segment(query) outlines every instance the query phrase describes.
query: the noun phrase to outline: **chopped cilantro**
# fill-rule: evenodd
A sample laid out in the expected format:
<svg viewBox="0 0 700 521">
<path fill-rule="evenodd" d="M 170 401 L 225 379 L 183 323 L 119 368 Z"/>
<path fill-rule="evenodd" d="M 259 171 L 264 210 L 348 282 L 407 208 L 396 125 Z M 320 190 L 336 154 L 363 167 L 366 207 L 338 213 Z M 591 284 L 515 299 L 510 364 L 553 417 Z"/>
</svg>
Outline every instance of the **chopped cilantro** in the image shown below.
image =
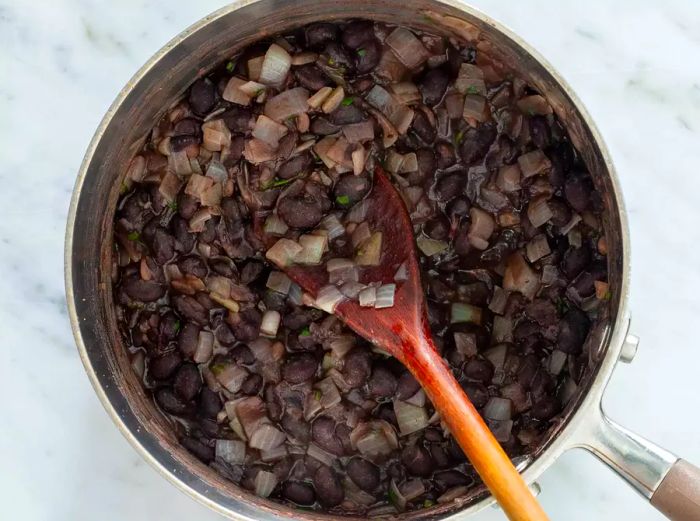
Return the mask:
<svg viewBox="0 0 700 521">
<path fill-rule="evenodd" d="M 365 56 L 367 51 L 365 49 L 361 48 L 357 51 L 357 53 L 360 57 L 364 57 Z"/>
<path fill-rule="evenodd" d="M 175 325 L 175 331 L 176 333 L 180 331 L 181 329 L 181 322 L 180 320 L 176 320 Z"/>
<path fill-rule="evenodd" d="M 294 178 L 286 179 L 276 179 L 276 178 L 267 183 L 263 186 L 263 190 L 267 190 L 272 188 L 276 188 L 280 187 L 285 186 L 294 180 L 296 178 L 292 177 Z"/>
<path fill-rule="evenodd" d="M 336 202 L 341 205 L 345 205 L 349 204 L 350 201 L 349 196 L 345 195 L 341 195 L 336 197 Z"/>
<path fill-rule="evenodd" d="M 127 238 L 131 241 L 138 241 L 140 237 L 140 233 L 136 231 L 135 231 L 128 233 Z"/>
<path fill-rule="evenodd" d="M 464 132 L 465 131 L 461 130 L 456 134 L 455 139 L 455 141 L 458 146 L 462 141 L 464 137 Z"/>
<path fill-rule="evenodd" d="M 435 504 L 434 501 L 430 500 L 431 499 L 426 499 L 423 503 L 423 508 L 428 508 L 434 505 Z"/>
<path fill-rule="evenodd" d="M 299 336 L 305 337 L 311 335 L 309 327 L 304 327 L 301 332 Z"/>
<path fill-rule="evenodd" d="M 236 65 L 234 61 L 230 61 L 226 64 L 226 68 L 227 72 L 232 73 L 234 70 Z"/>
<path fill-rule="evenodd" d="M 352 97 L 347 97 L 343 99 L 341 103 L 344 106 L 348 106 L 353 104 L 354 100 L 354 98 Z"/>
<path fill-rule="evenodd" d="M 388 492 L 388 501 L 393 505 L 398 507 L 399 503 L 399 498 L 397 497 L 395 492 L 390 488 Z"/>
<path fill-rule="evenodd" d="M 479 88 L 473 85 L 470 85 L 467 89 L 467 93 L 470 94 L 478 94 L 480 93 Z"/>
<path fill-rule="evenodd" d="M 217 376 L 226 368 L 225 364 L 218 363 L 211 366 L 211 370 L 214 375 Z"/>
<path fill-rule="evenodd" d="M 610 290 L 608 290 L 603 297 L 603 300 L 608 301 L 610 300 L 612 295 Z"/>
<path fill-rule="evenodd" d="M 259 88 L 255 93 L 254 97 L 258 97 L 260 95 L 265 92 L 265 88 Z"/>
<path fill-rule="evenodd" d="M 126 193 L 129 189 L 129 186 L 125 183 L 127 182 L 122 182 L 122 183 L 120 186 L 120 195 L 122 195 Z"/>
<path fill-rule="evenodd" d="M 174 211 L 175 211 L 178 209 L 178 205 L 177 201 L 174 200 L 168 203 L 167 204 L 168 208 Z"/>
<path fill-rule="evenodd" d="M 534 110 L 530 108 L 528 108 L 527 111 L 528 116 L 533 117 L 535 114 Z"/>
<path fill-rule="evenodd" d="M 318 389 L 314 391 L 314 396 L 315 400 L 320 401 L 320 400 L 322 396 L 322 392 Z"/>
</svg>

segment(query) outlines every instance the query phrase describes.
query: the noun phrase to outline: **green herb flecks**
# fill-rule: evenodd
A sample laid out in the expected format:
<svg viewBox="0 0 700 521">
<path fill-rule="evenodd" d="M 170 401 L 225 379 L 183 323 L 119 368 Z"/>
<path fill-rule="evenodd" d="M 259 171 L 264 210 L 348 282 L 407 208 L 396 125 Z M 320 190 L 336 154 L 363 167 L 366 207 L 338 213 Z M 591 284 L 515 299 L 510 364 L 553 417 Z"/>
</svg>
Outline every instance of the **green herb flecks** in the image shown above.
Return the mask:
<svg viewBox="0 0 700 521">
<path fill-rule="evenodd" d="M 297 176 L 287 179 L 278 179 L 276 178 L 270 181 L 263 186 L 263 190 L 267 190 L 281 187 L 285 186 L 292 182 Z"/>
<path fill-rule="evenodd" d="M 364 57 L 365 56 L 367 51 L 365 49 L 361 48 L 359 49 L 358 49 L 357 53 L 360 57 Z"/>
<path fill-rule="evenodd" d="M 178 333 L 180 332 L 181 328 L 181 322 L 180 320 L 176 320 L 174 327 L 175 327 L 175 332 Z"/>
<path fill-rule="evenodd" d="M 435 502 L 429 499 L 426 499 L 423 503 L 423 508 L 428 508 L 434 505 L 435 503 Z"/>
<path fill-rule="evenodd" d="M 233 61 L 229 61 L 226 65 L 226 71 L 230 73 L 233 73 L 236 63 Z"/>
<path fill-rule="evenodd" d="M 314 391 L 314 396 L 315 400 L 320 401 L 322 397 L 322 392 L 318 389 Z"/>
<path fill-rule="evenodd" d="M 305 337 L 309 336 L 311 335 L 309 327 L 304 327 L 300 333 L 300 335 L 298 336 Z"/>
<path fill-rule="evenodd" d="M 341 195 L 336 197 L 336 201 L 339 205 L 343 205 L 344 206 L 349 204 L 350 200 L 349 196 L 345 195 Z"/>
<path fill-rule="evenodd" d="M 215 364 L 210 367 L 211 372 L 216 376 L 217 376 L 226 368 L 226 364 L 224 364 L 218 363 L 220 364 Z"/>
<path fill-rule="evenodd" d="M 467 89 L 467 93 L 470 94 L 478 94 L 480 93 L 479 88 L 473 85 L 470 85 Z"/>
<path fill-rule="evenodd" d="M 175 211 L 178 209 L 178 205 L 177 201 L 174 200 L 168 203 L 167 202 L 167 207 L 172 210 Z"/>
<path fill-rule="evenodd" d="M 140 233 L 136 231 L 132 231 L 134 232 L 130 232 L 127 236 L 128 240 L 133 241 L 138 241 L 140 237 Z"/>
<path fill-rule="evenodd" d="M 455 138 L 455 142 L 457 145 L 461 144 L 462 141 L 464 137 L 464 132 L 465 131 L 461 130 L 456 134 Z"/>
<path fill-rule="evenodd" d="M 560 297 L 559 297 L 556 302 L 556 306 L 559 316 L 563 316 L 569 309 L 569 303 L 564 299 Z"/>
<path fill-rule="evenodd" d="M 341 103 L 344 106 L 349 106 L 353 104 L 354 100 L 354 98 L 352 97 L 347 97 L 343 99 Z"/>
</svg>

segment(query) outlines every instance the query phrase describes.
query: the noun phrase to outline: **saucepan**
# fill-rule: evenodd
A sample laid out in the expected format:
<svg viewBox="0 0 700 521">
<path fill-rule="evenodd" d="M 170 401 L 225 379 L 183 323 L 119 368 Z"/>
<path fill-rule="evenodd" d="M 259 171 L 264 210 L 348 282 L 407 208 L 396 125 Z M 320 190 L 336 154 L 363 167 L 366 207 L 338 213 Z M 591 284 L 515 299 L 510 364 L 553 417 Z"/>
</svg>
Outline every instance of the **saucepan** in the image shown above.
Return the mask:
<svg viewBox="0 0 700 521">
<path fill-rule="evenodd" d="M 638 339 L 629 333 L 629 288 L 630 244 L 622 195 L 609 154 L 595 126 L 576 96 L 546 61 L 518 37 L 477 10 L 452 0 L 241 0 L 204 18 L 168 43 L 127 84 L 104 117 L 88 149 L 75 186 L 67 228 L 66 245 L 66 289 L 71 322 L 79 352 L 93 386 L 112 419 L 138 452 L 181 490 L 229 518 L 250 521 L 339 519 L 330 515 L 301 511 L 261 499 L 229 483 L 182 448 L 164 417 L 156 410 L 130 365 L 118 331 L 111 290 L 112 223 L 124 170 L 131 156 L 140 149 L 154 122 L 181 96 L 192 81 L 255 40 L 316 21 L 360 17 L 409 26 L 462 39 L 510 67 L 517 74 L 528 79 L 547 99 L 565 125 L 604 199 L 611 297 L 608 314 L 599 318 L 586 343 L 589 362 L 587 372 L 561 416 L 537 450 L 517 462 L 525 480 L 531 484 L 563 453 L 573 448 L 584 448 L 599 458 L 663 513 L 675 520 L 700 520 L 700 470 L 665 450 L 611 421 L 601 408 L 601 397 L 618 361 L 629 362 L 635 354 Z M 478 487 L 452 502 L 399 516 L 407 520 L 462 519 L 494 502 L 486 490 Z"/>
</svg>

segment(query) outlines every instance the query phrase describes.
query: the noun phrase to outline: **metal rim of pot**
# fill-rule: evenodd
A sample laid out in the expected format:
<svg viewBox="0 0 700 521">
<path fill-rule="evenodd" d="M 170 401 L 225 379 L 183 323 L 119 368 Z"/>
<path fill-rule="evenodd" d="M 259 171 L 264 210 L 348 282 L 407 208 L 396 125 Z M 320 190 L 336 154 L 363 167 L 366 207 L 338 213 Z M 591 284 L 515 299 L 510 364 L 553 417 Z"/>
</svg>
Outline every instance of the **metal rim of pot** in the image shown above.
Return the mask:
<svg viewBox="0 0 700 521">
<path fill-rule="evenodd" d="M 121 341 L 116 327 L 110 283 L 112 222 L 125 162 L 140 149 L 149 124 L 157 120 L 157 109 L 179 98 L 194 77 L 226 59 L 235 48 L 242 48 L 260 38 L 314 21 L 360 17 L 411 26 L 468 40 L 512 66 L 545 94 L 570 134 L 604 196 L 607 219 L 604 224 L 610 252 L 608 258 L 611 285 L 610 316 L 591 333 L 587 342 L 591 365 L 587 378 L 542 447 L 534 454 L 520 462 L 524 479 L 531 484 L 562 454 L 572 448 L 586 448 L 631 484 L 638 492 L 664 510 L 652 497 L 674 464 L 683 460 L 609 420 L 601 408 L 602 395 L 618 360 L 631 361 L 639 341 L 629 333 L 629 235 L 621 191 L 609 154 L 595 125 L 572 89 L 535 50 L 504 26 L 471 7 L 454 0 L 357 0 L 352 2 L 301 0 L 240 0 L 200 20 L 165 45 L 128 82 L 102 120 L 88 148 L 76 182 L 69 213 L 65 245 L 65 279 L 69 315 L 78 350 L 93 387 L 113 421 L 136 450 L 165 477 L 190 496 L 225 516 L 239 520 L 304 519 L 339 519 L 333 515 L 301 511 L 257 497 L 231 484 L 179 447 L 176 439 L 128 368 L 124 349 L 114 349 Z M 493 503 L 493 498 L 481 487 L 454 502 L 402 515 L 402 519 L 461 519 Z"/>
</svg>

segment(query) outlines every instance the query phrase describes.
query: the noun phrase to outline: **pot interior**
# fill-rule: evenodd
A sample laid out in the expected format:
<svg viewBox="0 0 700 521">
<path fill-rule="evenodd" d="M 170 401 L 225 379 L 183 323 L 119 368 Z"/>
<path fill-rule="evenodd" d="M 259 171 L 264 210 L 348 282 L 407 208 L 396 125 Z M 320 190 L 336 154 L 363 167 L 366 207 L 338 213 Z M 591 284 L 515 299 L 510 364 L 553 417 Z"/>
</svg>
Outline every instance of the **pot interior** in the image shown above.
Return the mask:
<svg viewBox="0 0 700 521">
<path fill-rule="evenodd" d="M 239 2 L 208 17 L 172 41 L 128 83 L 102 123 L 87 154 L 74 195 L 74 221 L 68 231 L 69 299 L 74 311 L 74 327 L 86 367 L 105 406 L 130 441 L 170 479 L 183 485 L 187 492 L 225 514 L 242 519 L 320 519 L 332 516 L 297 510 L 258 498 L 234 485 L 190 455 L 180 446 L 168 421 L 158 411 L 131 368 L 117 328 L 111 289 L 112 243 L 112 222 L 123 176 L 130 159 L 142 146 L 148 133 L 166 109 L 178 100 L 192 81 L 258 39 L 315 21 L 348 18 L 366 18 L 409 26 L 466 41 L 542 91 L 566 127 L 605 201 L 604 226 L 609 249 L 608 266 L 612 296 L 608 313 L 600 317 L 587 342 L 590 364 L 582 384 L 562 415 L 560 424 L 548 434 L 538 450 L 520 463 L 525 469 L 546 452 L 549 445 L 563 430 L 595 380 L 599 366 L 606 353 L 611 330 L 619 308 L 623 283 L 623 226 L 611 169 L 594 133 L 570 96 L 542 63 L 480 13 L 446 3 L 423 0 L 355 0 L 351 2 L 304 0 L 285 1 L 261 0 L 252 2 Z M 441 518 L 466 509 L 473 511 L 488 494 L 483 488 L 475 488 L 464 498 L 423 511 L 401 515 L 405 519 Z"/>
</svg>

